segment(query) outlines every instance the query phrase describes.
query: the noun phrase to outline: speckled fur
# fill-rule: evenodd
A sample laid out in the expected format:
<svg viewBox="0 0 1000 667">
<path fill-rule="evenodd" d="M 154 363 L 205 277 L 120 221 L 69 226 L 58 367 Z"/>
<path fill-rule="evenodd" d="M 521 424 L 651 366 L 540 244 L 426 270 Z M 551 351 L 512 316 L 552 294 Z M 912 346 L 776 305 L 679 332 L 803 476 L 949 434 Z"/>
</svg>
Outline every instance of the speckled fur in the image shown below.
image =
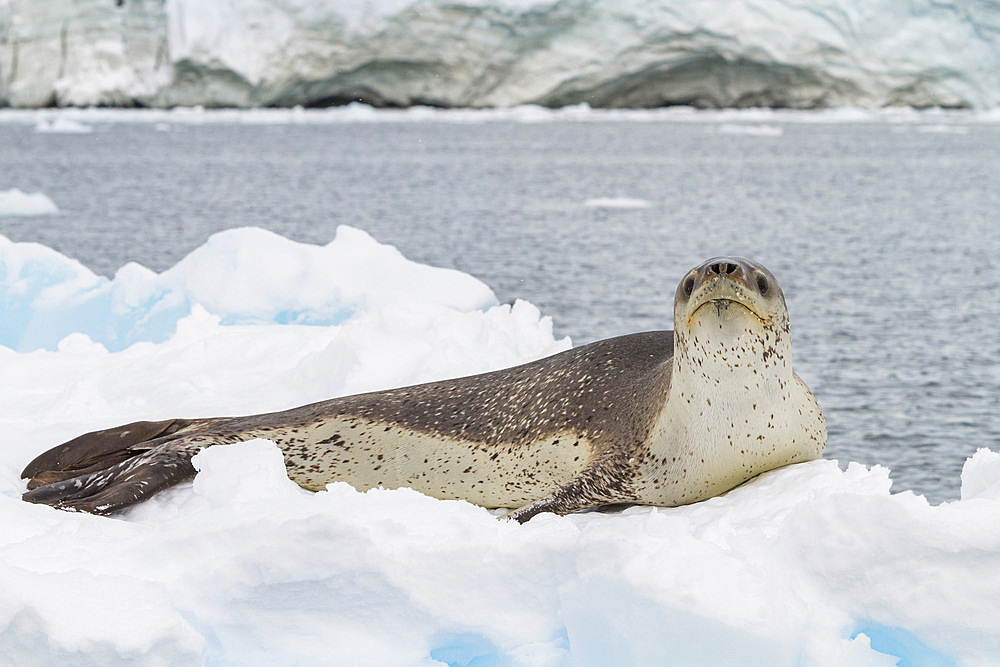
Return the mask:
<svg viewBox="0 0 1000 667">
<path fill-rule="evenodd" d="M 317 491 L 332 481 L 346 481 L 360 489 L 409 487 L 440 499 L 463 499 L 487 507 L 522 508 L 513 515 L 522 522 L 542 510 L 563 513 L 614 503 L 678 505 L 716 495 L 768 469 L 818 457 L 825 443 L 825 423 L 819 404 L 791 369 L 787 311 L 777 281 L 758 264 L 738 258 L 710 260 L 692 271 L 679 286 L 675 300 L 675 330 L 635 334 L 596 342 L 529 364 L 480 375 L 329 400 L 278 413 L 235 418 L 133 425 L 87 435 L 44 454 L 26 468 L 24 476 L 39 480 L 24 499 L 104 514 L 136 502 L 194 473 L 189 457 L 205 446 L 262 437 L 273 440 L 283 450 L 289 477 L 305 488 Z M 759 275 L 768 283 L 765 295 L 758 286 Z M 111 431 L 122 443 L 108 446 Z M 132 443 L 148 431 L 155 436 Z"/>
</svg>

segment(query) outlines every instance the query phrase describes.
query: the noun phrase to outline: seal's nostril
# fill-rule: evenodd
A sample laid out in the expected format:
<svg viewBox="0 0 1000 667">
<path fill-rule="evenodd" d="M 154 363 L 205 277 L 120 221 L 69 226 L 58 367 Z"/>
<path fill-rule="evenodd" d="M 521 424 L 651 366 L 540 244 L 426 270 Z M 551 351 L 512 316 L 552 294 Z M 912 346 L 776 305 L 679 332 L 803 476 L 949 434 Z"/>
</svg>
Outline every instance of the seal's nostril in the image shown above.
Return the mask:
<svg viewBox="0 0 1000 667">
<path fill-rule="evenodd" d="M 739 265 L 732 263 L 720 263 L 722 262 L 708 265 L 708 272 L 720 275 L 731 275 L 737 271 Z"/>
</svg>

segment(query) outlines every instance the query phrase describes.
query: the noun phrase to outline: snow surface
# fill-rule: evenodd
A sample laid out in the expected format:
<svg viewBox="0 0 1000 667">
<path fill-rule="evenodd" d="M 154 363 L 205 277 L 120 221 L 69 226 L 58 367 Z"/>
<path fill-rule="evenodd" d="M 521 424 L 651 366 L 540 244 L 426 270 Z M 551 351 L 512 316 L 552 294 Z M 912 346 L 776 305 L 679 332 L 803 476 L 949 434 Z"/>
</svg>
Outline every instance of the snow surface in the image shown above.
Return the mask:
<svg viewBox="0 0 1000 667">
<path fill-rule="evenodd" d="M 0 326 L 42 315 L 67 334 L 53 345 L 46 328 L 20 329 L 19 350 L 0 348 L 0 664 L 67 664 L 646 665 L 893 665 L 996 665 L 1000 659 L 1000 456 L 983 448 L 964 464 L 961 500 L 934 506 L 909 492 L 891 494 L 888 469 L 822 460 L 771 472 L 719 498 L 683 508 L 640 508 L 557 517 L 543 514 L 520 526 L 464 502 L 434 500 L 408 490 L 357 492 L 341 482 L 313 495 L 289 482 L 277 446 L 262 440 L 205 450 L 194 459 L 200 475 L 113 519 L 70 513 L 21 502 L 18 472 L 36 453 L 82 432 L 135 420 L 262 412 L 348 393 L 504 367 L 566 349 L 570 341 L 553 339 L 551 321 L 530 304 L 491 305 L 489 290 L 469 276 L 414 264 L 357 230 L 342 228 L 328 247 L 302 245 L 252 229 L 219 234 L 163 275 L 127 267 L 104 284 L 73 262 L 40 245 L 0 242 Z M 100 318 L 110 331 L 157 319 L 169 292 L 186 304 L 163 320 L 176 329 L 112 351 L 91 337 Z M 90 310 L 69 307 L 91 291 L 111 295 Z M 277 323 L 286 311 L 314 325 Z M 331 261 L 354 261 L 338 274 Z"/>
<path fill-rule="evenodd" d="M 59 213 L 59 209 L 54 202 L 42 193 L 27 193 L 15 188 L 0 192 L 0 216 L 27 216 L 50 215 Z"/>
</svg>

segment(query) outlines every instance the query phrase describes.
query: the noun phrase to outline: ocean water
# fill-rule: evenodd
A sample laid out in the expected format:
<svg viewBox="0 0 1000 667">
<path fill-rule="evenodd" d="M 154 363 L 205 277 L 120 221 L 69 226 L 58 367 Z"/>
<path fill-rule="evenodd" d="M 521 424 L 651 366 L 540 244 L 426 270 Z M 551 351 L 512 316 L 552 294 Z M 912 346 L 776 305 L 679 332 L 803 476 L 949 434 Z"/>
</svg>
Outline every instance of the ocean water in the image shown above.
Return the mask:
<svg viewBox="0 0 1000 667">
<path fill-rule="evenodd" d="M 526 298 L 554 318 L 556 331 L 580 343 L 627 332 L 671 327 L 672 291 L 687 269 L 709 256 L 732 253 L 753 257 L 768 266 L 782 284 L 791 311 L 795 368 L 822 401 L 829 423 L 828 458 L 889 466 L 896 491 L 910 489 L 936 502 L 957 498 L 961 461 L 981 446 L 1000 447 L 1000 124 L 960 115 L 872 117 L 846 122 L 815 115 L 736 116 L 690 115 L 673 118 L 520 121 L 503 117 L 370 120 L 337 123 L 139 122 L 97 116 L 91 133 L 38 133 L 31 122 L 0 121 L 0 190 L 42 191 L 61 208 L 59 216 L 0 218 L 0 233 L 13 240 L 41 242 L 108 276 L 129 260 L 163 271 L 220 229 L 253 224 L 301 241 L 326 243 L 340 223 L 360 227 L 417 261 L 468 271 L 493 287 L 501 301 Z"/>
</svg>

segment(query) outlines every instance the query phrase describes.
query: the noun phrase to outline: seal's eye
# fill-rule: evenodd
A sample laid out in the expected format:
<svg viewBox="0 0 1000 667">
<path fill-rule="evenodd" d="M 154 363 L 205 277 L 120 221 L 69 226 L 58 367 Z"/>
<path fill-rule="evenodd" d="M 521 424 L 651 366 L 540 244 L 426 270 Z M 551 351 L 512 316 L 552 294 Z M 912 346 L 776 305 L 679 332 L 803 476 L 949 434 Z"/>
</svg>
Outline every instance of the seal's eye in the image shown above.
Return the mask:
<svg viewBox="0 0 1000 667">
<path fill-rule="evenodd" d="M 689 276 L 684 282 L 683 286 L 683 290 L 686 296 L 691 296 L 694 287 L 695 281 L 694 276 Z"/>
<path fill-rule="evenodd" d="M 758 273 L 756 277 L 756 281 L 759 292 L 762 296 L 767 294 L 769 287 L 768 282 L 766 278 L 763 274 Z"/>
</svg>

